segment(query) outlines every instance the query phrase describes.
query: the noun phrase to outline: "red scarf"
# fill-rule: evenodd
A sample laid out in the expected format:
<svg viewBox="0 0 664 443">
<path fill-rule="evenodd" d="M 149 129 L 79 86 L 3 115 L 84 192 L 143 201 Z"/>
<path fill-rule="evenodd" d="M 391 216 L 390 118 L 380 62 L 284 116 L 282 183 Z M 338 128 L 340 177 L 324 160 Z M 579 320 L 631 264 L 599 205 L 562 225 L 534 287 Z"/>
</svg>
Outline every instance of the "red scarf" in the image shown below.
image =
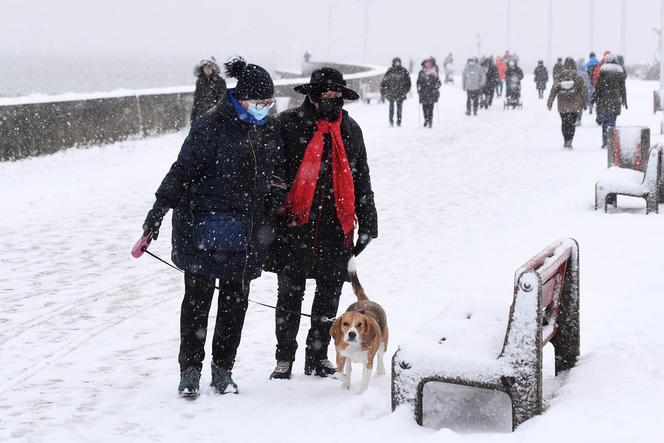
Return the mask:
<svg viewBox="0 0 664 443">
<path fill-rule="evenodd" d="M 336 206 L 336 214 L 344 233 L 347 237 L 351 236 L 356 224 L 354 182 L 341 135 L 340 126 L 342 117 L 341 112 L 337 120 L 331 122 L 324 119 L 316 120 L 317 129 L 307 147 L 287 199 L 285 207 L 289 210 L 291 222 L 297 225 L 303 225 L 308 222 L 313 199 L 319 174 L 324 145 L 323 135 L 329 133 L 331 137 L 332 151 L 332 171 L 333 189 Z"/>
</svg>

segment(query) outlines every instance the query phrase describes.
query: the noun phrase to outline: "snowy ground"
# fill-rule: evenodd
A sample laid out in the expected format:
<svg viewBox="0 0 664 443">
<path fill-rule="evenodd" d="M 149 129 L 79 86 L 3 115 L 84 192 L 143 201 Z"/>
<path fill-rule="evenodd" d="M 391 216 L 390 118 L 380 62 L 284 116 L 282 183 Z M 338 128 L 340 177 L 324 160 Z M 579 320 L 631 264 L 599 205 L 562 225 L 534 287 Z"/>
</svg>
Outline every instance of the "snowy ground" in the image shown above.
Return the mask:
<svg viewBox="0 0 664 443">
<path fill-rule="evenodd" d="M 181 275 L 146 256 L 137 261 L 128 254 L 158 185 L 177 153 L 185 133 L 85 150 L 72 150 L 47 157 L 0 165 L 0 302 L 0 440 L 37 441 L 265 441 L 322 442 L 342 440 L 480 442 L 515 441 L 647 442 L 661 437 L 664 390 L 664 304 L 662 300 L 663 214 L 645 215 L 644 201 L 620 198 L 620 210 L 606 214 L 593 211 L 594 181 L 607 166 L 599 129 L 587 114 L 575 140 L 573 152 L 563 151 L 557 112 L 548 112 L 527 77 L 522 111 L 503 111 L 501 100 L 477 117 L 465 117 L 465 98 L 459 86 L 444 86 L 433 130 L 418 127 L 416 98 L 406 101 L 403 128 L 388 128 L 386 105 L 354 105 L 347 107 L 364 129 L 379 213 L 379 236 L 359 259 L 359 275 L 369 295 L 387 309 L 391 332 L 390 357 L 401 340 L 455 298 L 469 296 L 503 302 L 509 310 L 514 270 L 553 239 L 570 236 L 579 240 L 581 254 L 582 354 L 578 364 L 561 383 L 547 379 L 547 410 L 509 434 L 464 434 L 420 428 L 405 408 L 391 414 L 389 376 L 373 379 L 367 392 L 359 397 L 341 389 L 339 381 L 306 377 L 302 373 L 303 348 L 299 352 L 292 381 L 268 381 L 274 362 L 273 311 L 251 304 L 234 373 L 242 394 L 217 396 L 209 389 L 209 363 L 206 359 L 202 395 L 195 403 L 182 400 L 176 395 L 179 306 L 183 287 Z M 629 111 L 619 118 L 619 124 L 647 124 L 658 134 L 659 118 L 650 114 L 653 83 L 633 81 L 628 84 Z M 275 302 L 276 277 L 268 273 L 252 284 L 252 298 L 270 303 Z M 170 255 L 168 223 L 152 249 L 156 254 Z M 354 300 L 347 286 L 340 305 L 344 308 Z M 304 320 L 300 338 L 302 344 L 308 322 Z M 305 300 L 305 311 L 311 304 L 311 290 Z"/>
</svg>

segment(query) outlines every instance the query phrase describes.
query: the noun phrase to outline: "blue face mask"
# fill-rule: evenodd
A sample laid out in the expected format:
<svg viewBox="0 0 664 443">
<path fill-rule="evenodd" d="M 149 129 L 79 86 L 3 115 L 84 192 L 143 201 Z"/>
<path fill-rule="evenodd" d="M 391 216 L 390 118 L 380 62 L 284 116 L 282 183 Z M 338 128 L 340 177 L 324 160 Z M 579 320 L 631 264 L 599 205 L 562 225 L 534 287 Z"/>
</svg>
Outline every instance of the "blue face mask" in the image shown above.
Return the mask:
<svg viewBox="0 0 664 443">
<path fill-rule="evenodd" d="M 262 107 L 258 108 L 256 103 L 251 103 L 247 109 L 246 110 L 249 114 L 257 120 L 260 121 L 266 118 L 268 114 L 269 108 L 270 107 L 264 106 L 260 106 Z"/>
</svg>

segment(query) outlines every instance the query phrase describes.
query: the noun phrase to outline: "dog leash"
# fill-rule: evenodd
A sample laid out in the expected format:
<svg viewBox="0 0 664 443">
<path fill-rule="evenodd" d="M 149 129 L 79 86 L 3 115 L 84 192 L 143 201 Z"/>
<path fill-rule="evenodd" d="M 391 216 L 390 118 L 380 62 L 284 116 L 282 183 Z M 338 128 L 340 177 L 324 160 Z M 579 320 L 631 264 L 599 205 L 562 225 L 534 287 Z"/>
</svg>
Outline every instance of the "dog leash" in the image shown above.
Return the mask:
<svg viewBox="0 0 664 443">
<path fill-rule="evenodd" d="M 257 301 L 248 298 L 248 301 L 258 305 L 273 309 L 276 311 L 308 317 L 314 320 L 318 319 L 324 323 L 330 323 L 334 322 L 336 318 L 329 318 L 325 316 L 320 316 L 294 311 L 292 311 L 281 308 Z M 151 252 L 146 248 L 141 248 L 142 252 L 146 253 L 157 260 L 170 267 L 184 274 L 184 271 Z M 229 292 L 221 288 L 213 283 L 211 284 L 207 283 L 216 289 L 220 291 L 220 293 L 227 293 Z"/>
</svg>

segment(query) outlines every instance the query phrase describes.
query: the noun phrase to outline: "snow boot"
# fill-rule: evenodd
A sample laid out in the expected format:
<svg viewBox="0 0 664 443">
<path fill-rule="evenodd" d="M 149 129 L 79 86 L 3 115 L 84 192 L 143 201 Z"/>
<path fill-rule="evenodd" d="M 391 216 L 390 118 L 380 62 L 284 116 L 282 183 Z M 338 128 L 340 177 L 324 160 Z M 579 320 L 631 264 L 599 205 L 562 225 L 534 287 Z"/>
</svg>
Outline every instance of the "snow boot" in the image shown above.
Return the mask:
<svg viewBox="0 0 664 443">
<path fill-rule="evenodd" d="M 291 375 L 293 362 L 287 361 L 278 361 L 276 366 L 271 375 L 270 374 L 270 379 L 290 379 Z"/>
<path fill-rule="evenodd" d="M 199 390 L 199 384 L 201 373 L 197 368 L 191 366 L 181 372 L 180 377 L 180 382 L 178 388 L 178 393 L 184 397 L 194 397 L 198 396 Z"/>
<path fill-rule="evenodd" d="M 211 364 L 212 372 L 212 379 L 211 384 L 214 388 L 217 393 L 222 395 L 227 393 L 226 391 L 229 386 L 232 386 L 235 391 L 234 393 L 238 395 L 239 391 L 237 385 L 232 379 L 231 369 L 226 369 L 219 366 L 214 363 Z"/>
<path fill-rule="evenodd" d="M 307 359 L 305 362 L 305 366 L 304 371 L 305 375 L 315 375 L 321 377 L 327 377 L 328 375 L 332 375 L 336 373 L 336 367 L 327 359 L 317 360 Z"/>
</svg>

